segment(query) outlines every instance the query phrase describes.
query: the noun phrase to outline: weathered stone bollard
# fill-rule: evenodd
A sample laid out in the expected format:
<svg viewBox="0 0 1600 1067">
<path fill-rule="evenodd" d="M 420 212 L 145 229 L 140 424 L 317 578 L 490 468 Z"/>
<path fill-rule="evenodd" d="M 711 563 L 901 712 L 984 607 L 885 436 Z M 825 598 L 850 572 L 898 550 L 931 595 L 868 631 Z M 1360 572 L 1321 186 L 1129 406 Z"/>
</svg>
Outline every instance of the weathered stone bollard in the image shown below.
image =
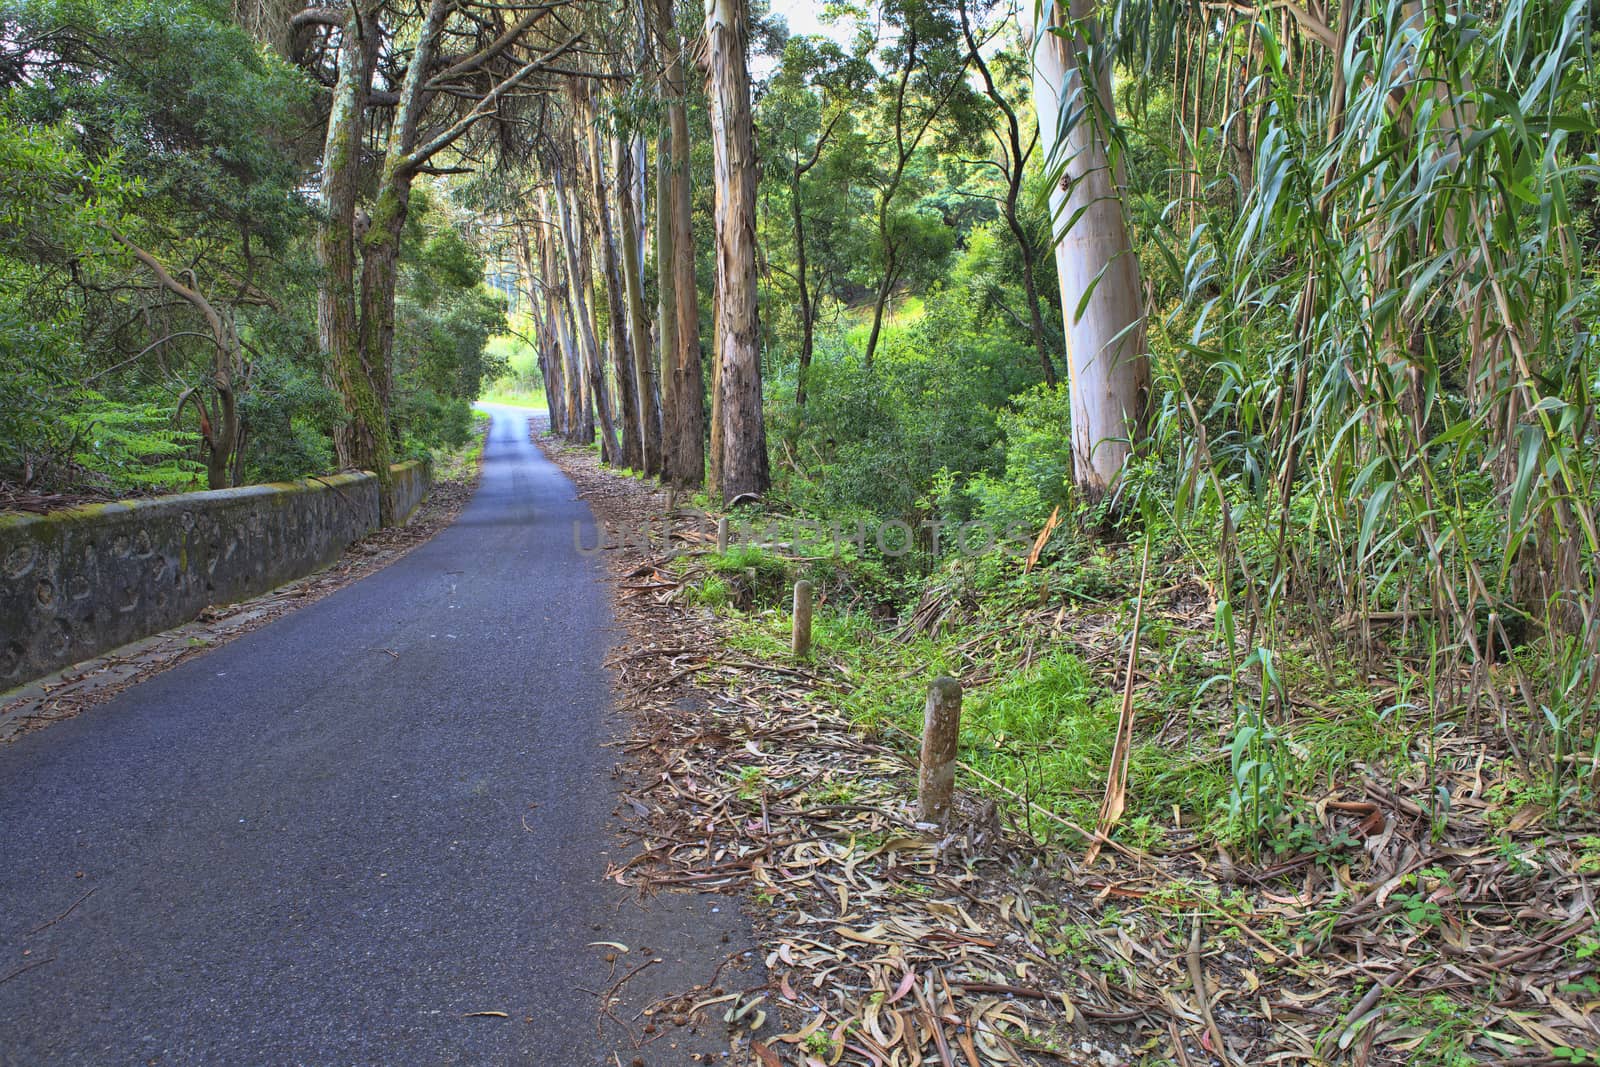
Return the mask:
<svg viewBox="0 0 1600 1067">
<path fill-rule="evenodd" d="M 929 685 L 920 757 L 918 789 L 918 820 L 924 823 L 943 824 L 950 811 L 956 765 L 962 695 L 961 685 L 951 677 L 938 677 Z"/>
<path fill-rule="evenodd" d="M 796 659 L 804 659 L 809 656 L 811 645 L 811 633 L 813 609 L 813 587 L 811 581 L 801 580 L 795 583 L 793 597 L 792 650 Z"/>
<path fill-rule="evenodd" d="M 730 523 L 728 518 L 724 516 L 718 520 L 717 529 L 717 551 L 719 555 L 724 555 L 728 552 L 729 543 Z"/>
</svg>

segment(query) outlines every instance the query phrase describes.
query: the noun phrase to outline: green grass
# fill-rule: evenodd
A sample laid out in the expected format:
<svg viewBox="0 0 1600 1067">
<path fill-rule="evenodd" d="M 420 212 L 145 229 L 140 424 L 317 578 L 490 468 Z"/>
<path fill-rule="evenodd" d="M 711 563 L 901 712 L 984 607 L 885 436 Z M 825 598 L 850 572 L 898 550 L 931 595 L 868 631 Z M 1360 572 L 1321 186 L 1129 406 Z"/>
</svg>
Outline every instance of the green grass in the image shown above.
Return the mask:
<svg viewBox="0 0 1600 1067">
<path fill-rule="evenodd" d="M 756 546 L 736 543 L 726 556 L 710 558 L 689 596 L 734 624 L 725 629 L 729 643 L 756 661 L 789 662 L 789 583 L 798 576 L 814 581 L 820 596 L 813 623 L 813 654 L 820 670 L 849 684 L 830 701 L 865 729 L 920 733 L 927 683 L 941 673 L 957 677 L 965 687 L 961 749 L 965 764 L 1044 808 L 1086 826 L 1094 824 L 1103 793 L 1122 696 L 1117 670 L 1096 664 L 1066 633 L 1059 637 L 1017 626 L 1016 619 L 1037 601 L 1039 585 L 1069 604 L 1089 596 L 1119 617 L 1118 631 L 1131 626 L 1137 581 L 1120 581 L 1120 559 L 1060 560 L 1023 582 L 984 580 L 981 565 L 968 574 L 944 572 L 966 603 L 937 635 L 899 633 L 900 624 L 860 605 L 857 559 L 787 560 Z M 1239 810 L 1245 800 L 1230 744 L 1253 720 L 1249 685 L 1230 700 L 1213 635 L 1147 615 L 1142 627 L 1146 684 L 1136 694 L 1134 740 L 1129 756 L 1127 808 L 1115 836 L 1139 848 L 1161 851 L 1169 835 L 1186 847 L 1197 838 L 1254 855 L 1278 847 L 1335 857 L 1349 842 L 1326 840 L 1307 811 L 1307 797 L 1322 795 L 1355 765 L 1411 768 L 1412 724 L 1379 708 L 1358 670 L 1289 652 L 1275 666 L 1300 711 L 1284 723 L 1269 711 L 1269 736 L 1247 754 L 1263 762 L 1265 781 L 1285 787 L 1284 801 L 1269 811 Z M 1029 828 L 1042 840 L 1063 832 L 1059 825 L 1035 815 Z M 995 792 L 974 775 L 963 773 L 960 786 L 978 793 Z"/>
<path fill-rule="evenodd" d="M 479 401 L 483 403 L 542 409 L 547 406 L 547 399 L 542 388 L 518 388 L 508 384 L 502 379 L 480 394 Z"/>
<path fill-rule="evenodd" d="M 782 601 L 790 588 L 788 565 L 782 558 L 759 546 L 735 542 L 724 555 L 710 557 L 708 564 L 709 572 L 691 592 L 693 602 L 714 609 L 753 610 Z"/>
<path fill-rule="evenodd" d="M 486 355 L 492 359 L 505 359 L 508 372 L 495 380 L 485 383 L 479 399 L 484 402 L 522 407 L 545 408 L 546 402 L 539 371 L 537 350 L 525 340 L 524 336 L 532 333 L 531 324 L 522 318 L 512 323 L 513 329 L 520 329 L 521 333 L 510 333 L 495 335 L 486 344 Z"/>
<path fill-rule="evenodd" d="M 484 434 L 491 420 L 487 412 L 473 411 L 474 434 L 466 444 L 457 449 L 434 449 L 432 453 L 435 482 L 468 482 L 475 476 L 484 445 Z"/>
<path fill-rule="evenodd" d="M 1004 592 L 986 596 L 976 616 L 936 636 L 916 635 L 896 639 L 893 627 L 863 611 L 819 605 L 813 621 L 814 657 L 848 678 L 849 688 L 834 698 L 837 708 L 868 730 L 892 727 L 915 737 L 920 731 L 928 681 L 943 673 L 959 678 L 966 684 L 961 741 L 962 761 L 1010 790 L 1079 823 L 1093 824 L 1102 795 L 1122 695 L 1071 651 L 1060 647 L 1035 655 L 1026 669 L 1018 669 L 1024 644 L 1005 620 L 1011 611 Z M 1225 808 L 1231 780 L 1228 761 L 1216 758 L 1216 740 L 1201 734 L 1186 746 L 1146 734 L 1166 717 L 1148 706 L 1142 712 L 1129 762 L 1128 809 L 1117 836 L 1141 847 L 1153 847 L 1172 824 L 1176 808 L 1184 827 L 1208 827 L 1220 837 L 1228 831 L 1219 816 Z M 737 585 L 783 562 L 751 546 L 734 545 L 728 556 L 717 559 L 692 595 L 696 602 L 738 622 L 726 632 L 729 643 L 755 660 L 788 661 L 790 620 L 786 574 L 755 583 L 755 597 L 738 597 Z M 979 658 L 991 668 L 988 684 L 972 684 L 970 655 L 975 642 L 985 648 Z M 1041 840 L 1061 833 L 1060 826 L 1035 815 L 1029 828 Z M 973 775 L 962 774 L 961 786 L 980 793 L 992 790 Z M 1192 694 L 1193 684 L 1171 680 L 1173 690 Z M 818 579 L 814 561 L 806 577 Z"/>
</svg>

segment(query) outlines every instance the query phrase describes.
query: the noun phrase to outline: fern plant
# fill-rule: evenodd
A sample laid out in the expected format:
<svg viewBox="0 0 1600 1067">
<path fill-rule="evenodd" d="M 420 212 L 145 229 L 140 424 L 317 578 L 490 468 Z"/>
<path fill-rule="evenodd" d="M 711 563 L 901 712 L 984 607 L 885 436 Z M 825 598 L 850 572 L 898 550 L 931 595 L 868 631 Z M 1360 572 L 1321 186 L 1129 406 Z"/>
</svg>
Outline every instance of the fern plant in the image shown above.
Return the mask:
<svg viewBox="0 0 1600 1067">
<path fill-rule="evenodd" d="M 109 488 L 117 490 L 189 490 L 203 487 L 205 467 L 193 458 L 197 451 L 196 435 L 174 427 L 168 407 L 150 402 L 115 402 L 90 390 L 78 396 L 76 408 L 63 416 L 62 423 L 69 435 L 67 450 L 76 464 L 106 480 Z"/>
</svg>

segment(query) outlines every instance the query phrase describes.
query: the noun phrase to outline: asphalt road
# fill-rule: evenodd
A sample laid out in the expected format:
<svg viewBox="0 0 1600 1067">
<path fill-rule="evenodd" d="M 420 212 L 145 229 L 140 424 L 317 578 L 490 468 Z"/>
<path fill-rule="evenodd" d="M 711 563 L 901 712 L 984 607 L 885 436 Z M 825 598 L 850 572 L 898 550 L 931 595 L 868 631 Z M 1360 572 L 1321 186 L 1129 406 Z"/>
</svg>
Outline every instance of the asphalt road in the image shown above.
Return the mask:
<svg viewBox="0 0 1600 1067">
<path fill-rule="evenodd" d="M 594 545 L 592 518 L 564 477 L 527 441 L 526 411 L 496 408 L 482 485 L 455 525 L 393 565 L 279 621 L 134 687 L 108 703 L 0 748 L 0 1064 L 612 1064 L 618 1033 L 598 1027 L 594 990 L 612 981 L 598 939 L 630 944 L 618 967 L 634 967 L 646 951 L 666 961 L 646 973 L 657 990 L 701 981 L 746 934 L 725 899 L 674 896 L 641 911 L 604 878 L 607 863 L 628 853 L 607 828 L 614 804 L 615 722 L 603 669 L 609 613 L 596 562 L 575 550 L 574 526 Z M 693 1041 L 649 1048 L 644 1063 L 688 1063 L 690 1047 L 728 1047 L 714 1035 Z"/>
</svg>

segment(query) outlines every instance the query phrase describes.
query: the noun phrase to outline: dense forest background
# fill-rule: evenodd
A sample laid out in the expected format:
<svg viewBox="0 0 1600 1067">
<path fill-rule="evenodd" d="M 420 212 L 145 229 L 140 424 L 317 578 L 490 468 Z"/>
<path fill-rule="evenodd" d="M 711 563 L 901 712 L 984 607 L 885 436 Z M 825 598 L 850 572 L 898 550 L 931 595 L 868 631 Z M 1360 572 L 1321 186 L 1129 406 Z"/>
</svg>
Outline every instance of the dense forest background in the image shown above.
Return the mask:
<svg viewBox="0 0 1600 1067">
<path fill-rule="evenodd" d="M 1112 0 L 1043 11 L 980 0 L 884 0 L 819 8 L 826 33 L 793 34 L 782 5 L 416 2 L 4 0 L 0 23 L 0 476 L 13 498 L 219 487 L 369 465 L 466 441 L 480 392 L 547 401 L 554 431 L 711 508 L 777 524 L 695 585 L 702 603 L 748 618 L 751 650 L 779 650 L 784 578 L 804 572 L 821 586 L 820 637 L 853 679 L 849 710 L 866 723 L 915 721 L 906 672 L 945 668 L 982 687 L 967 738 L 988 774 L 1031 801 L 1150 846 L 1314 858 L 1334 872 L 1360 847 L 1317 800 L 1364 776 L 1423 812 L 1441 838 L 1465 825 L 1526 878 L 1600 863 L 1600 837 L 1581 837 L 1600 795 L 1600 493 L 1594 391 L 1600 390 L 1597 10 L 1581 0 L 1383 0 L 1258 4 Z M 1062 645 L 1063 618 L 1119 635 L 1101 658 Z M 802 531 L 849 531 L 818 552 L 793 550 Z"/>
</svg>

